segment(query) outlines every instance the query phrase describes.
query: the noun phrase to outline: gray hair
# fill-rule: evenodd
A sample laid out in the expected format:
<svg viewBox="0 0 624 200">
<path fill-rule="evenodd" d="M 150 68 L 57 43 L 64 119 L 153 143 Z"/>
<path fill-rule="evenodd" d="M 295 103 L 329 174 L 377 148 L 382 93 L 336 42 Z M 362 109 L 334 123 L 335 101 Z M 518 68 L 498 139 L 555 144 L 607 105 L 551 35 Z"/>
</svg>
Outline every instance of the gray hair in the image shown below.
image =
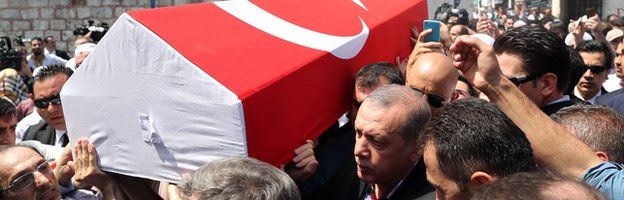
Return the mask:
<svg viewBox="0 0 624 200">
<path fill-rule="evenodd" d="M 299 192 L 295 183 L 286 173 L 268 164 L 252 158 L 236 157 L 231 157 L 213 161 L 203 166 L 194 172 L 189 179 L 179 185 L 181 196 L 184 200 L 189 198 L 205 200 L 210 199 L 233 199 L 256 200 L 296 200 L 300 199 Z"/>
<path fill-rule="evenodd" d="M 379 108 L 386 109 L 396 106 L 402 106 L 405 117 L 405 121 L 399 129 L 402 137 L 406 143 L 415 142 L 418 137 L 418 135 L 424 126 L 429 120 L 431 116 L 431 112 L 428 103 L 426 102 L 421 94 L 408 87 L 401 85 L 392 84 L 382 86 L 373 91 L 364 101 L 363 103 L 371 104 Z"/>
<path fill-rule="evenodd" d="M 579 139 L 589 146 L 595 151 L 604 151 L 608 156 L 610 161 L 620 163 L 624 162 L 624 118 L 618 113 L 607 107 L 598 105 L 575 105 L 573 106 L 564 108 L 551 116 L 556 122 L 566 127 L 573 129 L 573 134 Z"/>
</svg>

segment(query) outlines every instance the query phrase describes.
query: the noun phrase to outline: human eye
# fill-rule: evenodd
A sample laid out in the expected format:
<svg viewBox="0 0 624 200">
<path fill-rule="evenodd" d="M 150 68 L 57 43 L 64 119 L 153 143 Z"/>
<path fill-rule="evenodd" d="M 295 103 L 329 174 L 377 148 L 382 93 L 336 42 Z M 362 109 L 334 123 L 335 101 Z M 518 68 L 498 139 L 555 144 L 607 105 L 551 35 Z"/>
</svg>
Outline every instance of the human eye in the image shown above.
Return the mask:
<svg viewBox="0 0 624 200">
<path fill-rule="evenodd" d="M 22 190 L 27 187 L 34 182 L 34 178 L 33 173 L 28 173 L 21 176 L 14 180 L 12 184 L 12 188 L 15 190 Z"/>
</svg>

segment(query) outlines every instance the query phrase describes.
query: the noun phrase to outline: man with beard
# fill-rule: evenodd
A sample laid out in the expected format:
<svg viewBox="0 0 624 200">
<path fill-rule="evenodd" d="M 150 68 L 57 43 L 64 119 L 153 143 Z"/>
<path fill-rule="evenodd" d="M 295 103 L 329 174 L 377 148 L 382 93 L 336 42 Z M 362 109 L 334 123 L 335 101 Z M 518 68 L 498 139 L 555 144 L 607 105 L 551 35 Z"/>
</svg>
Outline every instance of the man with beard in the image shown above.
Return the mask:
<svg viewBox="0 0 624 200">
<path fill-rule="evenodd" d="M 51 54 L 45 54 L 44 51 L 44 46 L 43 41 L 40 37 L 36 37 L 31 40 L 31 50 L 32 54 L 27 57 L 28 64 L 31 69 L 32 70 L 33 70 L 38 67 L 42 66 L 53 65 L 65 65 L 67 61 L 55 55 Z"/>
</svg>

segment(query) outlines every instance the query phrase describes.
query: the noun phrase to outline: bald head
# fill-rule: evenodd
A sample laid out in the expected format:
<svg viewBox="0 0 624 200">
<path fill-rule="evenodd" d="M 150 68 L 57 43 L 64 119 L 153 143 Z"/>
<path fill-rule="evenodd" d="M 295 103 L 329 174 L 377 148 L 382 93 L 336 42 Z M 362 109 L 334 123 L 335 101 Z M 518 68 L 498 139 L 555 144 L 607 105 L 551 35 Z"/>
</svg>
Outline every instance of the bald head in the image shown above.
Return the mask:
<svg viewBox="0 0 624 200">
<path fill-rule="evenodd" d="M 412 88 L 417 89 L 442 96 L 445 100 L 445 102 L 449 102 L 451 98 L 458 79 L 458 72 L 450 58 L 440 53 L 428 53 L 420 56 L 418 59 L 407 73 L 406 85 Z"/>
</svg>

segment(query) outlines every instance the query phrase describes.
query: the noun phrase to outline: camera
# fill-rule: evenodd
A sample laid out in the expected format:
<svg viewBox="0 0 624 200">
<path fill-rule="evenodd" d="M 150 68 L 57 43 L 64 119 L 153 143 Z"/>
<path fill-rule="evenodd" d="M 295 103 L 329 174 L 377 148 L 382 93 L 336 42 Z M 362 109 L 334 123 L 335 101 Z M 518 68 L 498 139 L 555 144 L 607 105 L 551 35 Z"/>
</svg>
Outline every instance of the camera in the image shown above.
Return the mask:
<svg viewBox="0 0 624 200">
<path fill-rule="evenodd" d="M 7 68 L 13 68 L 20 72 L 22 61 L 22 56 L 23 56 L 21 51 L 16 51 L 13 47 L 13 42 L 10 37 L 6 36 L 2 36 L 0 39 L 0 70 Z M 23 39 L 19 37 L 15 39 L 15 43 L 20 46 L 24 46 Z"/>
<path fill-rule="evenodd" d="M 79 27 L 73 30 L 73 34 L 83 36 L 91 32 L 90 37 L 95 43 L 98 43 L 106 33 L 109 29 L 109 27 L 107 23 L 100 23 L 100 24 L 96 26 L 94 21 L 92 20 L 88 20 L 88 25 L 85 25 L 81 27 Z"/>
</svg>

